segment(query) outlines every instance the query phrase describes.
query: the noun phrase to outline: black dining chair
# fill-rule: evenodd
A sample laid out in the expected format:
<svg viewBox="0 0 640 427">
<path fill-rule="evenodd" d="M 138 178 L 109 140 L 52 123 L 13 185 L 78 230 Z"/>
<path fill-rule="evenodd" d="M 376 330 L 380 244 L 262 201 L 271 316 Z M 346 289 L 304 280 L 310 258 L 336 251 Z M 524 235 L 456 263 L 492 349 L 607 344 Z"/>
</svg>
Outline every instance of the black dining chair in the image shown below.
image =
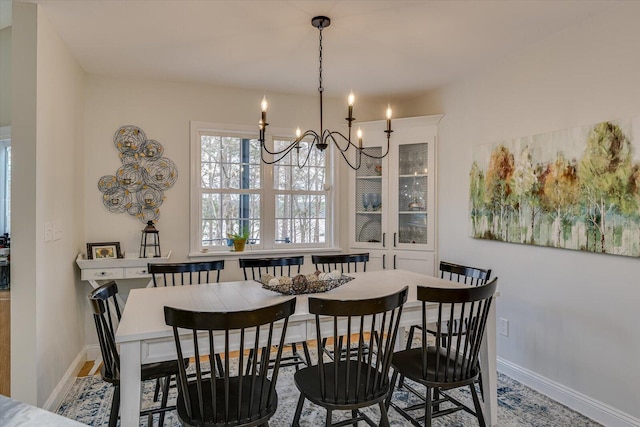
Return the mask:
<svg viewBox="0 0 640 427">
<path fill-rule="evenodd" d="M 472 286 L 477 286 L 486 284 L 491 275 L 491 269 L 484 269 L 472 267 L 441 261 L 439 267 L 440 278 L 466 284 Z M 410 327 L 407 342 L 407 349 L 411 347 L 415 330 L 420 329 L 420 325 L 414 325 Z M 428 333 L 434 334 L 435 332 L 433 323 L 429 325 Z"/>
<path fill-rule="evenodd" d="M 172 286 L 192 284 L 215 283 L 220 281 L 220 271 L 224 269 L 224 260 L 217 260 L 215 261 L 179 263 L 168 263 L 148 264 L 147 269 L 148 273 L 152 275 L 153 287 L 164 286 Z"/>
<path fill-rule="evenodd" d="M 248 273 L 251 272 L 251 279 L 258 281 L 263 274 L 270 274 L 274 276 L 292 276 L 292 270 L 294 274 L 300 274 L 301 267 L 304 263 L 304 256 L 294 256 L 292 257 L 258 258 L 239 258 L 239 265 L 243 270 L 245 280 L 249 280 Z"/>
<path fill-rule="evenodd" d="M 196 312 L 164 306 L 165 322 L 172 328 L 179 359 L 184 357 L 184 347 L 193 348 L 195 359 L 195 378 L 189 381 L 186 370 L 180 367 L 177 406 L 178 417 L 185 426 L 268 426 L 268 421 L 277 409 L 278 400 L 276 385 L 289 316 L 295 312 L 296 298 L 278 304 L 246 311 L 230 312 Z M 224 368 L 222 377 L 204 376 L 202 355 L 223 354 Z M 246 349 L 259 356 L 249 361 L 245 360 Z M 275 361 L 273 369 L 261 369 L 271 358 Z M 207 363 L 213 363 L 210 355 Z M 250 369 L 245 369 L 245 362 Z"/>
<path fill-rule="evenodd" d="M 315 404 L 323 407 L 327 410 L 326 426 L 332 426 L 332 411 L 337 410 L 351 410 L 352 418 L 335 424 L 340 426 L 350 424 L 356 425 L 362 419 L 372 426 L 376 424 L 364 413 L 359 409 L 378 404 L 381 414 L 379 425 L 390 426 L 384 401 L 390 390 L 389 373 L 403 305 L 407 298 L 408 288 L 406 287 L 399 292 L 386 296 L 360 300 L 340 300 L 309 297 L 309 313 L 315 315 L 317 343 L 320 355 L 324 354 L 324 344 L 327 337 L 335 343 L 342 342 L 346 348 L 356 349 L 351 357 L 338 357 L 328 361 L 320 357 L 317 365 L 301 369 L 294 374 L 295 383 L 300 392 L 300 396 L 292 425 L 298 427 L 305 400 L 309 400 Z M 335 349 L 337 354 L 341 353 L 340 344 Z"/>
<path fill-rule="evenodd" d="M 217 260 L 213 261 L 180 263 L 168 263 L 148 264 L 148 273 L 152 275 L 153 287 L 164 286 L 175 286 L 199 284 L 212 283 L 220 282 L 220 271 L 223 270 L 225 265 L 224 260 Z M 223 369 L 221 359 L 217 356 L 217 368 L 219 373 Z"/>
<path fill-rule="evenodd" d="M 275 276 L 290 276 L 300 274 L 301 267 L 304 263 L 304 256 L 293 256 L 295 257 L 265 258 L 239 258 L 239 265 L 243 270 L 245 280 L 249 280 L 249 271 L 251 274 L 251 279 L 259 281 L 262 274 L 269 274 Z M 311 366 L 311 359 L 307 343 L 303 341 L 304 342 L 291 344 L 292 356 L 283 356 L 281 362 L 281 366 L 295 366 L 296 370 L 302 365 L 307 366 Z M 300 354 L 298 350 L 298 344 L 303 348 L 303 354 Z M 270 367 L 273 367 L 273 361 L 270 361 Z"/>
<path fill-rule="evenodd" d="M 120 403 L 120 359 L 115 340 L 115 333 L 121 317 L 121 310 L 116 297 L 118 293 L 117 282 L 111 281 L 93 290 L 89 297 L 91 303 L 95 325 L 103 361 L 100 371 L 103 380 L 112 384 L 115 388 L 110 412 L 109 427 L 113 427 L 117 425 Z M 168 361 L 141 365 L 141 380 L 158 380 L 157 385 L 162 379 L 162 394 L 160 408 L 142 411 L 139 415 L 148 417 L 147 425 L 151 426 L 154 414 L 159 413 L 159 426 L 163 425 L 166 411 L 173 410 L 175 406 L 167 406 L 167 401 L 171 376 L 177 375 L 178 369 L 177 360 Z M 183 366 L 188 366 L 188 360 L 183 360 Z"/>
<path fill-rule="evenodd" d="M 386 398 L 386 407 L 391 406 L 415 426 L 421 426 L 418 419 L 424 419 L 424 426 L 431 426 L 432 419 L 458 411 L 463 410 L 475 416 L 481 427 L 486 427 L 475 384 L 480 372 L 478 358 L 492 301 L 497 285 L 497 277 L 490 282 L 476 287 L 460 288 L 435 288 L 419 286 L 417 290 L 417 299 L 422 302 L 422 346 L 394 353 L 392 364 L 394 370 L 391 382 L 394 389 L 398 375 L 404 376 L 406 382 L 404 388 L 418 397 L 418 403 L 410 406 L 401 406 L 394 401 L 392 391 Z M 474 407 L 470 407 L 448 393 L 449 390 L 469 386 Z M 437 320 L 436 337 L 432 345 L 427 340 L 427 324 L 432 312 Z M 424 386 L 426 393 L 420 393 L 414 387 L 409 385 L 407 379 Z M 420 417 L 410 415 L 414 410 L 420 410 Z"/>
<path fill-rule="evenodd" d="M 338 270 L 342 273 L 358 272 L 359 265 L 361 270 L 359 271 L 366 272 L 366 267 L 369 260 L 369 253 L 362 253 L 358 254 L 348 254 L 326 255 L 312 255 L 312 262 L 315 266 L 316 270 L 320 270 L 323 272 L 329 272 Z M 329 347 L 324 347 L 327 355 L 331 358 L 333 358 L 333 349 Z M 342 356 L 346 355 L 347 349 L 343 347 L 342 352 Z M 322 344 L 326 344 L 326 341 Z"/>
<path fill-rule="evenodd" d="M 326 255 L 312 255 L 312 262 L 315 266 L 316 270 L 319 270 L 323 272 L 328 272 L 338 270 L 342 273 L 358 272 L 359 265 L 360 267 L 360 271 L 365 272 L 367 264 L 369 260 L 369 253 L 362 253 L 358 254 L 348 254 Z"/>
<path fill-rule="evenodd" d="M 491 269 L 484 269 L 456 264 L 444 261 L 441 261 L 439 265 L 439 272 L 440 278 L 466 284 L 472 286 L 478 286 L 486 284 L 491 275 Z M 421 325 L 412 325 L 409 331 L 407 340 L 406 349 L 411 348 L 415 331 L 420 329 Z M 435 335 L 437 325 L 433 322 L 428 325 L 427 333 Z M 401 376 L 399 383 L 401 387 L 404 383 L 404 377 Z M 447 334 L 442 334 L 442 339 L 446 339 Z M 481 393 L 483 394 L 481 383 L 479 381 Z M 446 327 L 448 323 L 442 326 Z"/>
</svg>

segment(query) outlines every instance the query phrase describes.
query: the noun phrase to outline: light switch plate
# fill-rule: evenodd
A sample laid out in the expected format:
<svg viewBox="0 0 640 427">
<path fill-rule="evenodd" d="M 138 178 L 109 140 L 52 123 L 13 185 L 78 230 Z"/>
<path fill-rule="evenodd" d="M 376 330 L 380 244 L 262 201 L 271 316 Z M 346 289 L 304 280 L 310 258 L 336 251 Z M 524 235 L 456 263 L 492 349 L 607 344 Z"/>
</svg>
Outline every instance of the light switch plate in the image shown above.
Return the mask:
<svg viewBox="0 0 640 427">
<path fill-rule="evenodd" d="M 59 240 L 62 238 L 62 227 L 59 221 L 54 221 L 53 224 L 53 239 L 54 241 Z"/>
<path fill-rule="evenodd" d="M 44 237 L 44 242 L 49 242 L 52 240 L 53 236 L 53 228 L 52 223 L 48 221 L 49 222 L 45 222 Z"/>
</svg>

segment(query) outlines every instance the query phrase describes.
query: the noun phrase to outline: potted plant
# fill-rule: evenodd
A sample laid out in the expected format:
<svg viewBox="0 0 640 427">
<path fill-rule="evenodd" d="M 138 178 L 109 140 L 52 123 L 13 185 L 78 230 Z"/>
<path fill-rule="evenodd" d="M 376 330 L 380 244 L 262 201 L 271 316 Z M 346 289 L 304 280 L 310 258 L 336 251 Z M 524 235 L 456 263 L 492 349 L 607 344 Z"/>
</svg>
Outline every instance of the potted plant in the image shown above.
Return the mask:
<svg viewBox="0 0 640 427">
<path fill-rule="evenodd" d="M 227 235 L 229 240 L 233 241 L 234 250 L 237 252 L 242 252 L 248 239 L 250 234 L 248 228 L 244 227 L 241 233 L 235 234 L 237 233 L 228 233 Z"/>
</svg>

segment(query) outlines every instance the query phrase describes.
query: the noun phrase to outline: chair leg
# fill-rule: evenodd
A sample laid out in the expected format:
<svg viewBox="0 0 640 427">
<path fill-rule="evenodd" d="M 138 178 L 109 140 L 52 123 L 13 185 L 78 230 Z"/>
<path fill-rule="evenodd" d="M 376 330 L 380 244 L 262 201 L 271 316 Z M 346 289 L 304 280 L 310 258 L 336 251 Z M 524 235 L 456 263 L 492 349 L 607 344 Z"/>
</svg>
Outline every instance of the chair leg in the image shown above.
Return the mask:
<svg viewBox="0 0 640 427">
<path fill-rule="evenodd" d="M 433 388 L 433 400 L 434 402 L 440 399 L 440 389 L 436 388 Z M 440 405 L 436 403 L 436 404 L 433 405 L 435 410 L 435 411 L 439 411 L 440 407 Z"/>
<path fill-rule="evenodd" d="M 305 357 L 306 363 L 308 367 L 312 366 L 312 363 L 310 354 L 308 346 L 306 341 L 303 341 L 302 344 Z"/>
<path fill-rule="evenodd" d="M 292 424 L 292 427 L 298 427 L 300 418 L 304 403 L 305 399 L 304 395 L 301 392 L 298 402 L 296 409 L 296 410 Z"/>
<path fill-rule="evenodd" d="M 387 409 L 383 401 L 382 400 L 379 404 L 381 416 L 379 425 L 382 427 L 390 427 L 390 424 L 387 413 Z"/>
<path fill-rule="evenodd" d="M 167 405 L 171 376 L 168 376 L 164 378 L 164 382 L 163 393 L 161 403 L 161 409 L 165 409 Z M 161 427 L 164 425 L 164 421 L 166 412 L 162 411 L 159 415 L 159 424 L 157 424 Z"/>
<path fill-rule="evenodd" d="M 249 355 L 248 355 L 246 364 L 245 375 L 247 376 L 250 374 L 251 370 L 252 363 L 254 356 L 255 358 L 254 350 L 252 349 L 249 350 Z"/>
<path fill-rule="evenodd" d="M 395 368 L 391 379 L 389 391 L 386 399 L 385 400 L 385 406 L 387 411 L 391 403 L 393 392 L 395 388 L 395 384 L 397 379 L 398 373 L 398 372 Z"/>
<path fill-rule="evenodd" d="M 432 389 L 429 387 L 426 388 L 425 411 L 425 424 L 424 422 L 425 427 L 431 427 L 432 423 L 433 408 L 432 405 Z"/>
<path fill-rule="evenodd" d="M 220 378 L 224 376 L 224 369 L 220 354 L 215 354 L 215 360 L 217 367 Z M 215 372 L 214 372 L 211 374 L 215 376 Z"/>
<path fill-rule="evenodd" d="M 486 427 L 486 423 L 485 422 L 484 417 L 477 393 L 475 389 L 475 384 L 471 383 L 470 386 L 472 396 L 474 404 L 476 415 L 477 416 L 480 427 Z"/>
<path fill-rule="evenodd" d="M 156 379 L 155 390 L 154 389 L 153 401 L 156 402 L 158 401 L 159 394 L 160 388 L 160 379 Z"/>
<path fill-rule="evenodd" d="M 120 404 L 120 386 L 115 386 L 112 403 L 110 414 L 109 423 L 109 427 L 115 427 L 117 426 Z"/>
<path fill-rule="evenodd" d="M 352 412 L 352 417 L 354 420 L 352 424 L 355 427 L 357 427 L 358 423 L 356 420 L 358 416 L 358 410 L 354 409 L 350 412 Z"/>
<path fill-rule="evenodd" d="M 328 409 L 327 408 L 327 412 L 325 424 L 326 427 L 331 427 L 332 421 L 332 410 Z M 335 356 L 335 351 L 334 354 Z"/>
<path fill-rule="evenodd" d="M 408 335 L 406 347 L 406 350 L 409 350 L 411 347 L 414 334 L 415 330 L 415 325 L 411 325 Z M 402 374 L 399 381 L 398 388 L 402 388 L 404 384 L 404 377 Z"/>
<path fill-rule="evenodd" d="M 291 347 L 294 358 L 293 360 L 295 361 L 295 370 L 298 371 L 299 369 L 299 363 L 297 359 L 299 359 L 300 358 L 298 354 L 296 343 L 291 343 Z"/>
</svg>

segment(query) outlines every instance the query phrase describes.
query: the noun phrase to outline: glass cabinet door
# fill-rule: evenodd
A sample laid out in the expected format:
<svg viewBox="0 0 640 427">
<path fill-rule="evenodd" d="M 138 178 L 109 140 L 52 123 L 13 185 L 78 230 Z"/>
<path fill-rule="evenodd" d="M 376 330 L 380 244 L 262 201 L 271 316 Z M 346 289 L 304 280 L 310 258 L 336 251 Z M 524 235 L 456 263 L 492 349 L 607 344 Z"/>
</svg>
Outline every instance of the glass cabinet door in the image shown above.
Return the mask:
<svg viewBox="0 0 640 427">
<path fill-rule="evenodd" d="M 398 146 L 398 187 L 397 191 L 398 199 L 398 244 L 429 244 L 427 215 L 428 199 L 428 186 L 429 174 L 428 143 L 417 143 L 415 144 L 402 144 Z"/>
<path fill-rule="evenodd" d="M 355 242 L 375 244 L 382 242 L 383 209 L 384 199 L 386 196 L 383 191 L 383 177 L 386 172 L 383 169 L 382 159 L 376 159 L 363 155 L 362 158 L 362 165 L 359 169 L 355 171 L 355 204 L 356 208 L 355 217 Z M 381 156 L 382 152 L 382 147 L 371 147 L 363 149 L 363 152 L 374 156 Z"/>
</svg>

